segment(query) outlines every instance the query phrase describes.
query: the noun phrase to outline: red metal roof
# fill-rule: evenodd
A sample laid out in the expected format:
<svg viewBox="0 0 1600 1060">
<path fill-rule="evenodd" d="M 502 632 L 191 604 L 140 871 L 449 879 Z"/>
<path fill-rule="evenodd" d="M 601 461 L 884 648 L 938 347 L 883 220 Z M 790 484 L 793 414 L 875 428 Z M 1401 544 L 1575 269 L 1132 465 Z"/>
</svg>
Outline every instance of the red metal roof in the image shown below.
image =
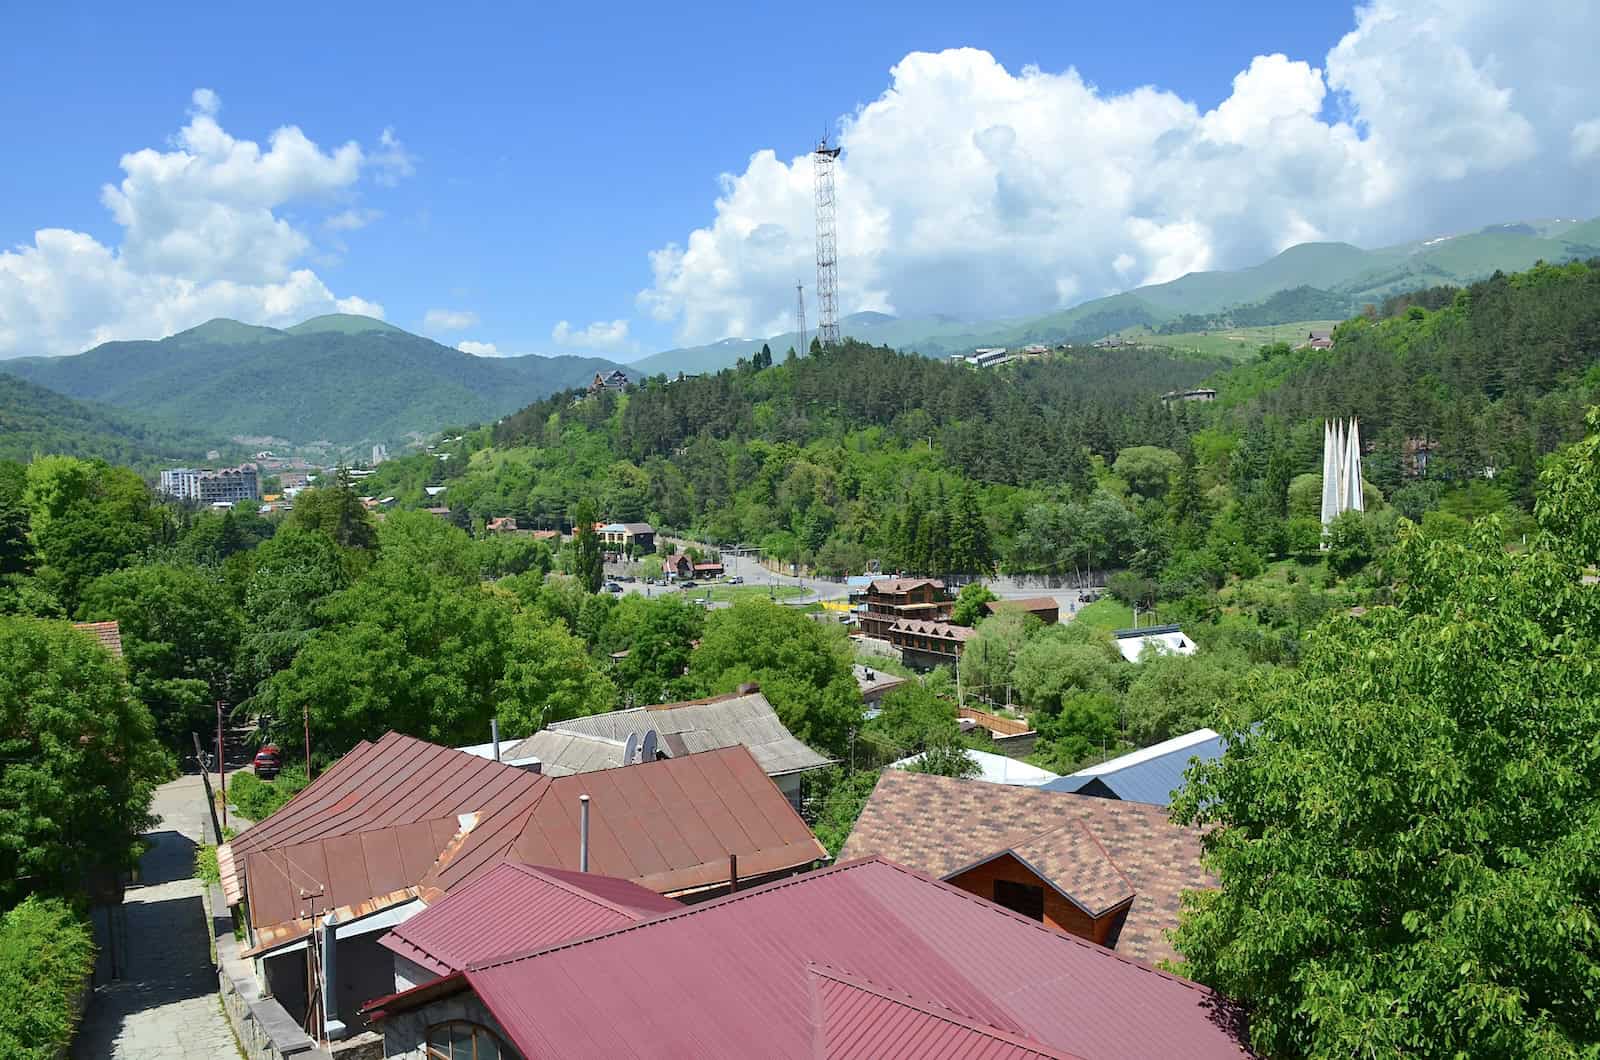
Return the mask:
<svg viewBox="0 0 1600 1060">
<path fill-rule="evenodd" d="M 919 873 L 874 858 L 807 873 L 598 936 L 470 968 L 459 979 L 374 1001 L 368 1009 L 386 1016 L 460 988 L 473 989 L 525 1056 L 814 1057 L 819 1023 L 809 979 L 818 963 L 914 1002 L 922 1014 L 948 1010 L 970 1032 L 977 1026 L 1009 1036 L 1008 1048 L 1030 1047 L 1099 1060 L 1143 1060 L 1150 1057 L 1218 1058 L 1246 1056 L 1241 1018 L 1231 1005 L 1208 989 L 1037 923 Z M 862 1056 L 928 1055 L 919 1046 L 934 1041 L 935 1029 L 889 1005 L 862 1003 L 848 1010 L 841 1000 L 832 1013 L 833 1028 Z M 969 1035 L 954 1056 L 988 1056 Z"/>
<path fill-rule="evenodd" d="M 829 855 L 743 744 L 729 748 L 546 780 L 550 790 L 524 813 L 484 824 L 447 852 L 422 885 L 448 891 L 503 860 L 576 868 L 579 846 L 579 795 L 588 794 L 591 800 L 590 871 L 631 880 L 659 893 L 674 895 L 726 884 L 729 853 L 737 854 L 740 878 L 747 879 L 804 867 Z"/>
<path fill-rule="evenodd" d="M 601 875 L 504 862 L 462 886 L 384 935 L 379 941 L 389 949 L 443 976 L 502 955 L 525 952 L 619 927 L 682 909 L 680 904 L 626 880 Z"/>
<path fill-rule="evenodd" d="M 119 623 L 115 620 L 110 621 L 73 623 L 74 628 L 91 633 L 113 655 L 120 658 L 123 654 Z"/>
</svg>

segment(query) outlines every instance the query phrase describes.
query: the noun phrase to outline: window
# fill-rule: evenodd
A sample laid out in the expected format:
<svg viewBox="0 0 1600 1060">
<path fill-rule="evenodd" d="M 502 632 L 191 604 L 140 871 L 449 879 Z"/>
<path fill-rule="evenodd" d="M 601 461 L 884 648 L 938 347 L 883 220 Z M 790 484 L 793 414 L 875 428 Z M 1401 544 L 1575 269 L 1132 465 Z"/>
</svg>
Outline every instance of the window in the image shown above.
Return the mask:
<svg viewBox="0 0 1600 1060">
<path fill-rule="evenodd" d="M 1043 888 L 1005 880 L 995 880 L 994 885 L 994 903 L 1037 921 L 1043 921 L 1044 901 Z"/>
<path fill-rule="evenodd" d="M 426 1037 L 426 1057 L 430 1060 L 514 1060 L 515 1054 L 501 1044 L 498 1038 L 487 1027 L 460 1020 L 436 1025 L 428 1029 Z"/>
</svg>

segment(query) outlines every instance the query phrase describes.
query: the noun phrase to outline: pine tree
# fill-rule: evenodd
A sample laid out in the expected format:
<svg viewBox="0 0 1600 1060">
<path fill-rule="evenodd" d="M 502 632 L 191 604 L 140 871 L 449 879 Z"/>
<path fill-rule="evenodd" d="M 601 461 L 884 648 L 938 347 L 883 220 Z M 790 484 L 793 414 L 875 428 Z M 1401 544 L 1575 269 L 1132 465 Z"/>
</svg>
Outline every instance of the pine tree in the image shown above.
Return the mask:
<svg viewBox="0 0 1600 1060">
<path fill-rule="evenodd" d="M 596 520 L 592 503 L 585 500 L 579 502 L 573 514 L 574 530 L 574 572 L 580 584 L 590 593 L 599 593 L 603 583 L 603 559 L 598 535 L 594 527 Z"/>
</svg>

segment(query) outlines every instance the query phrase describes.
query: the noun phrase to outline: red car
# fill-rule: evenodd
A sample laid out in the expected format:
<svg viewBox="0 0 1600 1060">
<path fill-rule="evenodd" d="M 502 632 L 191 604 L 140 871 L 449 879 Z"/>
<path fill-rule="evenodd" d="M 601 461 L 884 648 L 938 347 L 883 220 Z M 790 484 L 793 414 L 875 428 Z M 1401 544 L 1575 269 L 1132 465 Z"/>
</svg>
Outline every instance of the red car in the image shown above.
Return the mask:
<svg viewBox="0 0 1600 1060">
<path fill-rule="evenodd" d="M 278 747 L 274 745 L 268 744 L 262 746 L 254 757 L 253 764 L 255 775 L 264 780 L 272 780 L 278 775 L 281 769 L 281 753 Z"/>
</svg>

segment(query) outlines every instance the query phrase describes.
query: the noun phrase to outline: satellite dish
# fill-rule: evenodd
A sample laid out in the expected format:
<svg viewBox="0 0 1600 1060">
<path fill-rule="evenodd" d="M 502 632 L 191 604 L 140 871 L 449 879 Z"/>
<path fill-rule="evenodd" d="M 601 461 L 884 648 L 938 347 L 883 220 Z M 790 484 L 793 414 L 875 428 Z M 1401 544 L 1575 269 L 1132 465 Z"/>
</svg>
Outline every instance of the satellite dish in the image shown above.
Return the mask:
<svg viewBox="0 0 1600 1060">
<path fill-rule="evenodd" d="M 643 743 L 641 760 L 645 762 L 651 762 L 656 760 L 657 750 L 657 733 L 654 729 L 645 731 Z"/>
<path fill-rule="evenodd" d="M 623 757 L 623 765 L 633 764 L 636 759 L 639 737 L 637 733 L 630 733 L 626 739 Z"/>
</svg>

